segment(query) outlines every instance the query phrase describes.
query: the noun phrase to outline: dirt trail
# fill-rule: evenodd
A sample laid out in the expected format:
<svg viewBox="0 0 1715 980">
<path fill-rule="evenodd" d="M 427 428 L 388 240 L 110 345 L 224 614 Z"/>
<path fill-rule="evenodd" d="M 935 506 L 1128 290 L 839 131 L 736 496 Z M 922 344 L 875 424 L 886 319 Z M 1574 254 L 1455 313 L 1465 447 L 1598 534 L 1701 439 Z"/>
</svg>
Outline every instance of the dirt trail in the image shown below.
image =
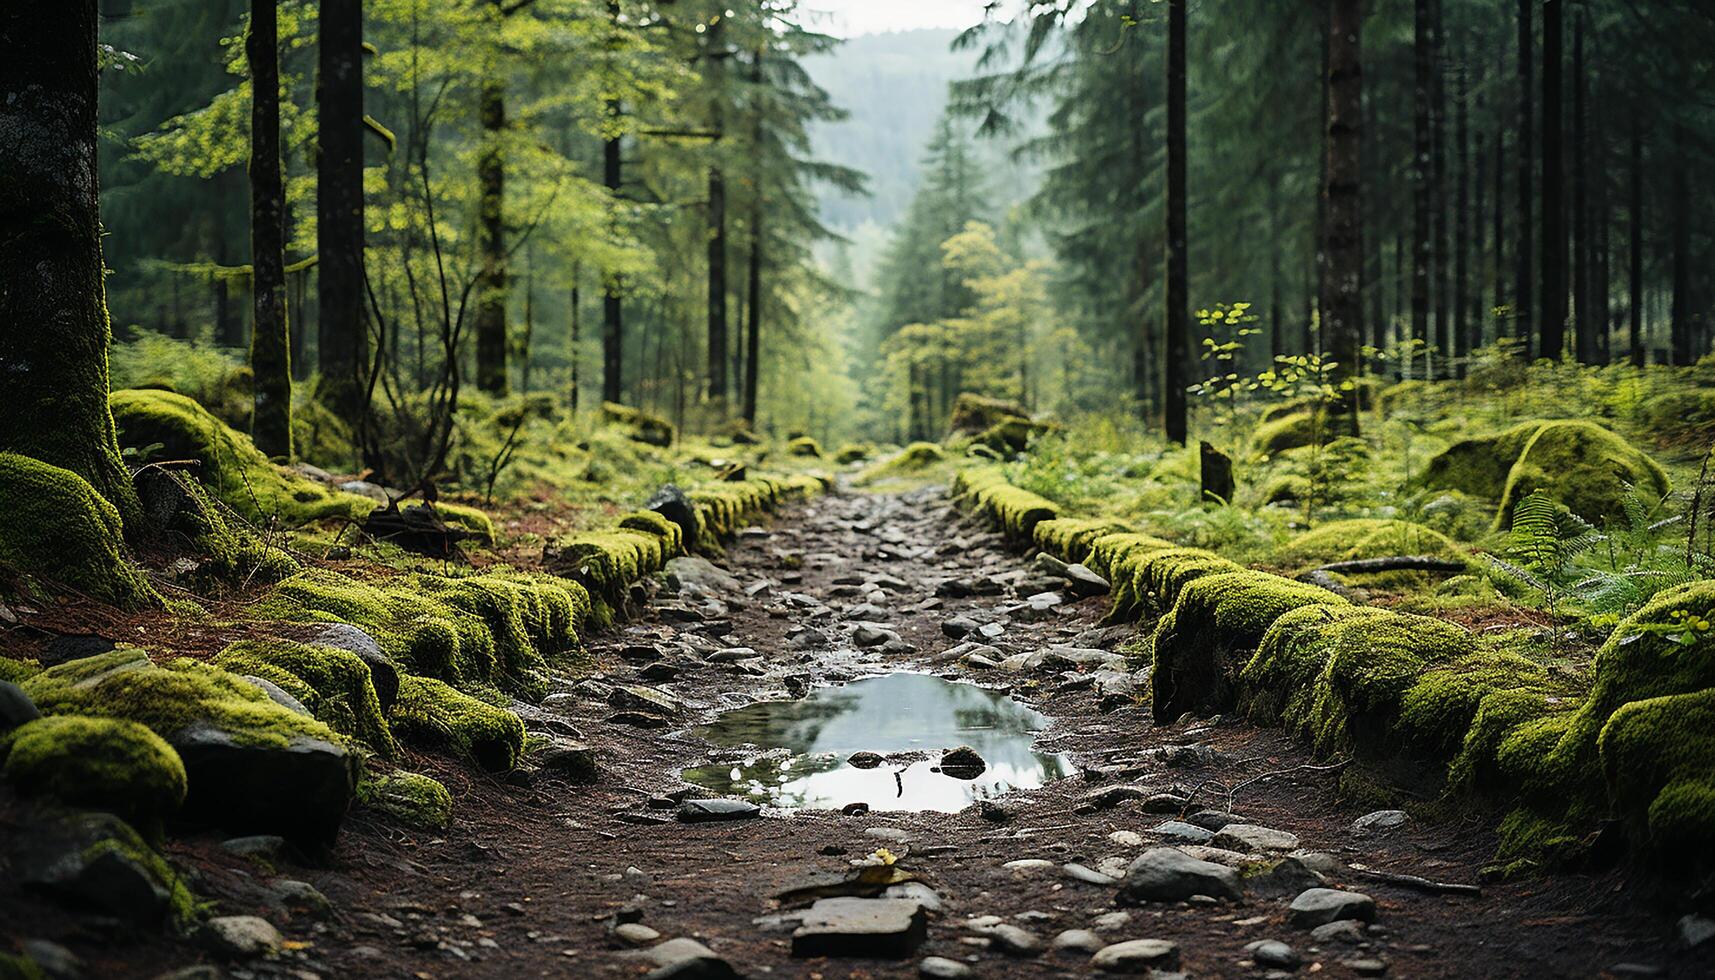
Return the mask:
<svg viewBox="0 0 1715 980">
<path fill-rule="evenodd" d="M 1177 943 L 1181 971 L 1192 976 L 1261 976 L 1244 947 L 1256 940 L 1283 940 L 1304 959 L 1298 973 L 1416 977 L 1593 976 L 1628 961 L 1675 975 L 1708 975 L 1674 943 L 1672 911 L 1655 908 L 1618 873 L 1486 884 L 1481 897 L 1431 895 L 1334 870 L 1328 884 L 1372 895 L 1380 911 L 1370 931 L 1320 941 L 1285 920 L 1294 889 L 1269 896 L 1265 884 L 1237 904 L 1193 901 L 1118 907 L 1115 886 L 1074 880 L 1061 865 L 1116 870 L 1162 839 L 1150 830 L 1169 818 L 1143 797 L 1172 791 L 1302 839 L 1302 847 L 1351 863 L 1451 882 L 1474 882 L 1493 847 L 1490 816 L 1408 826 L 1360 840 L 1348 828 L 1364 812 L 1337 800 L 1336 777 L 1283 735 L 1235 721 L 1154 727 L 1144 707 L 1117 707 L 1122 678 L 1064 664 L 966 669 L 942 624 L 955 617 L 1002 625 L 991 659 L 1059 646 L 1116 648 L 1131 630 L 1099 628 L 1103 597 L 1032 609 L 1019 598 L 1040 588 L 1024 560 L 927 491 L 903 495 L 828 495 L 741 536 L 725 562 L 735 580 L 700 594 L 661 595 L 634 621 L 593 641 L 598 673 L 563 687 L 530 722 L 531 729 L 574 733 L 598 749 L 603 777 L 588 787 L 551 779 L 492 781 L 423 757 L 410 761 L 448 781 L 460 803 L 456 827 L 444 836 L 410 834 L 355 816 L 328 866 L 279 868 L 327 893 L 338 912 L 282 921 L 288 938 L 309 944 L 276 966 L 331 976 L 635 977 L 647 970 L 610 931 L 611 918 L 637 919 L 666 938 L 694 937 L 747 977 L 913 977 L 925 955 L 960 960 L 978 976 L 1090 976 L 1090 955 L 1046 948 L 1062 930 L 1095 929 L 1104 943 L 1157 938 Z M 685 731 L 724 707 L 889 670 L 921 670 L 1000 687 L 1056 719 L 1038 747 L 1072 755 L 1080 774 L 1004 798 L 1004 814 L 879 812 L 767 812 L 761 819 L 680 824 L 662 797 L 684 788 L 679 770 L 709 761 L 709 746 Z M 771 897 L 883 846 L 895 850 L 940 898 L 924 944 L 908 959 L 793 959 L 790 924 L 766 921 L 783 910 Z M 261 909 L 256 872 L 203 842 L 175 846 L 206 867 L 200 887 L 230 912 Z M 683 707 L 667 728 L 634 728 L 638 715 L 610 685 L 657 687 Z M 1040 937 L 1040 954 L 1008 957 L 994 934 L 971 931 L 967 919 L 991 915 Z M 144 973 L 184 961 L 182 950 L 148 948 L 119 971 Z M 895 632 L 900 640 L 858 648 L 850 637 L 859 619 Z M 719 662 L 705 651 L 744 646 L 764 654 L 758 661 Z M 1090 802 L 1092 792 L 1123 787 L 1113 801 Z M 1019 859 L 1051 862 L 1017 869 L 1002 866 Z M 661 652 L 652 668 L 639 646 Z"/>
</svg>

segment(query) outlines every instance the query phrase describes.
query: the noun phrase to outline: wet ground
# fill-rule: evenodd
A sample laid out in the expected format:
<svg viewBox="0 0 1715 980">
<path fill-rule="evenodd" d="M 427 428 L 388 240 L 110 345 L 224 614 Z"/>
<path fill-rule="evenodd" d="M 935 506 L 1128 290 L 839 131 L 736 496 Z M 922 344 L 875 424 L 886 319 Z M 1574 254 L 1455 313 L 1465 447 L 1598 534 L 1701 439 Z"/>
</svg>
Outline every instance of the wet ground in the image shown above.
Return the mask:
<svg viewBox="0 0 1715 980">
<path fill-rule="evenodd" d="M 1279 940 L 1301 959 L 1296 975 L 1435 977 L 1709 975 L 1710 963 L 1676 939 L 1677 908 L 1615 871 L 1484 884 L 1478 898 L 1381 881 L 1372 872 L 1403 873 L 1452 884 L 1474 884 L 1493 851 L 1493 814 L 1472 812 L 1360 836 L 1351 824 L 1373 808 L 1341 800 L 1338 763 L 1312 758 L 1283 735 L 1229 719 L 1154 727 L 1115 651 L 1134 630 L 1101 627 L 1104 599 L 1071 596 L 930 492 L 897 496 L 829 495 L 742 535 L 721 568 L 691 566 L 633 621 L 593 642 L 597 673 L 567 682 L 526 720 L 534 732 L 580 738 L 597 748 L 603 776 L 595 784 L 490 779 L 428 756 L 408 761 L 448 782 L 458 800 L 458 823 L 444 835 L 411 833 L 355 815 L 330 861 L 260 867 L 222 853 L 211 840 L 172 845 L 204 870 L 198 887 L 226 911 L 269 915 L 298 947 L 244 975 L 455 977 L 638 977 L 653 967 L 628 947 L 690 937 L 746 977 L 915 977 L 925 956 L 950 959 L 980 977 L 1071 977 L 1095 973 L 1088 950 L 1049 948 L 1067 930 L 1087 930 L 1082 947 L 1153 938 L 1173 943 L 1179 971 L 1191 976 L 1266 976 L 1248 943 Z M 1192 813 L 1230 811 L 1240 822 L 1290 834 L 1235 864 L 1296 851 L 1333 886 L 1366 893 L 1376 902 L 1375 924 L 1315 932 L 1289 922 L 1288 904 L 1306 881 L 1256 881 L 1240 902 L 1201 899 L 1121 906 L 1115 878 L 1148 847 L 1181 842 Z M 932 904 L 925 938 L 901 959 L 794 957 L 795 905 L 856 874 L 915 879 L 905 892 Z M 187 961 L 187 947 L 70 924 L 51 910 L 5 907 L 25 932 L 63 941 L 108 976 L 149 976 Z M 282 875 L 309 881 L 333 900 L 334 914 L 284 913 L 267 899 L 267 883 Z M 683 801 L 723 795 L 754 798 L 764 807 L 747 819 L 681 823 Z M 933 771 L 953 745 L 970 745 L 985 762 L 984 774 L 966 780 Z M 1217 838 L 1186 849 L 1223 861 Z M 859 751 L 882 757 L 869 769 L 849 761 Z"/>
</svg>

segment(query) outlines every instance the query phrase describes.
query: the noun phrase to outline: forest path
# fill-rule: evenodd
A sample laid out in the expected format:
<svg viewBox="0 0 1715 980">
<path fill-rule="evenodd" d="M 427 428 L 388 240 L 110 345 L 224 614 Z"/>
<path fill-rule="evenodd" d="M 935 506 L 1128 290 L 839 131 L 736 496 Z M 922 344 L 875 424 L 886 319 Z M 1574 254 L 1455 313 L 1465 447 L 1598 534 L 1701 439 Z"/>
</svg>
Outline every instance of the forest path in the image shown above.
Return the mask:
<svg viewBox="0 0 1715 980">
<path fill-rule="evenodd" d="M 914 977 L 926 955 L 960 961 L 976 976 L 1080 976 L 1095 973 L 1087 947 L 1147 938 L 1174 942 L 1188 976 L 1259 976 L 1247 943 L 1284 941 L 1310 970 L 1338 976 L 1592 976 L 1626 960 L 1686 973 L 1670 952 L 1671 916 L 1652 914 L 1619 875 L 1561 876 L 1485 886 L 1482 896 L 1434 895 L 1381 883 L 1340 867 L 1354 863 L 1449 882 L 1474 882 L 1493 849 L 1492 815 L 1476 813 L 1359 838 L 1349 827 L 1363 812 L 1337 800 L 1336 779 L 1286 736 L 1236 720 L 1158 727 L 1134 704 L 1103 712 L 1124 679 L 1060 660 L 967 670 L 942 624 L 955 617 L 1000 625 L 991 660 L 1059 645 L 1113 650 L 1135 629 L 1099 627 L 1106 598 L 1022 601 L 1048 585 L 998 538 L 952 510 L 936 490 L 896 495 L 830 494 L 779 516 L 774 527 L 743 532 L 719 572 L 650 604 L 638 618 L 594 640 L 596 675 L 568 683 L 528 720 L 533 730 L 574 731 L 598 750 L 603 776 L 587 787 L 540 777 L 520 787 L 441 767 L 460 802 L 456 826 L 444 836 L 412 835 L 354 817 L 331 870 L 299 872 L 328 894 L 343 914 L 315 929 L 301 965 L 327 975 L 635 977 L 651 967 L 625 944 L 691 936 L 716 956 L 661 975 L 724 977 L 723 962 L 747 977 Z M 909 669 L 1005 688 L 1054 719 L 1037 748 L 1069 755 L 1081 774 L 1009 795 L 988 812 L 882 812 L 846 816 L 835 810 L 767 811 L 759 818 L 690 824 L 673 819 L 684 767 L 708 763 L 711 746 L 690 729 L 722 708 L 859 677 Z M 1330 884 L 1374 897 L 1376 925 L 1311 930 L 1288 924 L 1287 906 L 1306 881 L 1256 879 L 1241 902 L 1185 901 L 1118 906 L 1115 885 L 1085 883 L 1062 866 L 1117 872 L 1156 843 L 1177 843 L 1159 833 L 1161 794 L 1195 790 L 1197 802 L 1298 837 Z M 792 958 L 792 916 L 773 896 L 793 887 L 836 880 L 858 859 L 885 845 L 935 893 L 925 942 L 902 960 Z M 1048 948 L 1062 930 L 1090 930 L 1073 949 Z M 651 686 L 672 702 L 646 704 L 624 686 Z M 674 716 L 665 728 L 639 728 L 654 712 Z M 717 652 L 737 646 L 761 652 L 754 660 Z M 866 936 L 858 947 L 878 950 L 888 939 Z M 646 926 L 613 933 L 614 918 Z"/>
</svg>

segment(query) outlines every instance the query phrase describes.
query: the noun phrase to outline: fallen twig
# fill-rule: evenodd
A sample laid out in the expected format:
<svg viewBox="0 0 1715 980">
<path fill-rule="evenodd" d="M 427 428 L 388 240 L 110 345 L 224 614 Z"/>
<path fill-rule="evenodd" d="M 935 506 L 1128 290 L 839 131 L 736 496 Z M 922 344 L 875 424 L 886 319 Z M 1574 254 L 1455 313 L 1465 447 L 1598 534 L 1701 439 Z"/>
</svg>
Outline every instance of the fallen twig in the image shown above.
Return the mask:
<svg viewBox="0 0 1715 980">
<path fill-rule="evenodd" d="M 1365 574 L 1390 571 L 1409 570 L 1454 573 L 1463 572 L 1467 567 L 1467 563 L 1459 559 L 1449 559 L 1426 555 L 1410 556 L 1388 556 L 1332 562 L 1318 567 L 1315 571 L 1336 574 Z"/>
<path fill-rule="evenodd" d="M 1449 894 L 1480 898 L 1482 894 L 1479 886 L 1466 884 L 1439 882 L 1415 875 L 1372 870 L 1359 865 L 1348 865 L 1352 872 L 1368 879 L 1380 881 L 1434 894 Z"/>
</svg>

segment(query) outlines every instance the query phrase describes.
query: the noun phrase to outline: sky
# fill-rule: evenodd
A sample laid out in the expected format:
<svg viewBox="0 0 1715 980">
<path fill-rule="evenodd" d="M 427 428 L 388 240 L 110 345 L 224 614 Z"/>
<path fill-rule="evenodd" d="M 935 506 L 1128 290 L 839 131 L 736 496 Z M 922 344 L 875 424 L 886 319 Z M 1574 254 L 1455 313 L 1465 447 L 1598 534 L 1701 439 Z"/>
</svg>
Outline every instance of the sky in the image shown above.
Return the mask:
<svg viewBox="0 0 1715 980">
<path fill-rule="evenodd" d="M 833 35 L 845 37 L 896 30 L 924 28 L 965 28 L 980 21 L 986 0 L 805 0 L 801 8 L 808 12 L 826 12 L 829 16 L 825 19 L 811 19 L 809 26 Z"/>
</svg>

